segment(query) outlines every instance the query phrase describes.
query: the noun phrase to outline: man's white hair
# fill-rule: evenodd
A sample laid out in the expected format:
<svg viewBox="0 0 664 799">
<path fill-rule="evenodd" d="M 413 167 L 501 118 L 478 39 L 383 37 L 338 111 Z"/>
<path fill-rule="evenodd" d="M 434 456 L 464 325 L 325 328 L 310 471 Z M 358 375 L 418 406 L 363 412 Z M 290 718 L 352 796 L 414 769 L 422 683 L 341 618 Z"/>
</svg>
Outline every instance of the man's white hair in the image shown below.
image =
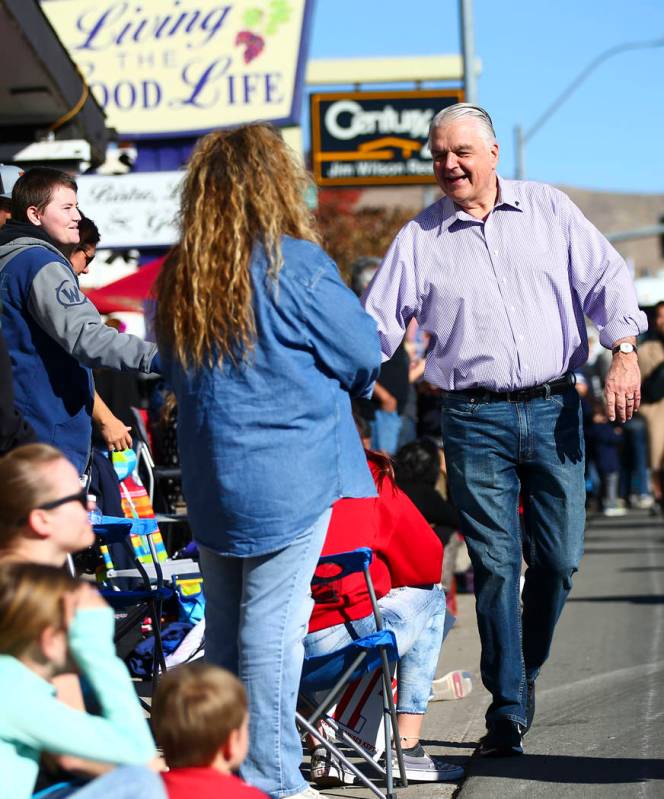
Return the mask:
<svg viewBox="0 0 664 799">
<path fill-rule="evenodd" d="M 433 130 L 437 128 L 455 121 L 466 117 L 477 120 L 483 137 L 489 145 L 495 144 L 497 140 L 495 132 L 491 118 L 487 111 L 478 106 L 467 103 L 457 103 L 446 108 L 436 114 L 430 125 L 428 143 L 431 148 Z"/>
</svg>

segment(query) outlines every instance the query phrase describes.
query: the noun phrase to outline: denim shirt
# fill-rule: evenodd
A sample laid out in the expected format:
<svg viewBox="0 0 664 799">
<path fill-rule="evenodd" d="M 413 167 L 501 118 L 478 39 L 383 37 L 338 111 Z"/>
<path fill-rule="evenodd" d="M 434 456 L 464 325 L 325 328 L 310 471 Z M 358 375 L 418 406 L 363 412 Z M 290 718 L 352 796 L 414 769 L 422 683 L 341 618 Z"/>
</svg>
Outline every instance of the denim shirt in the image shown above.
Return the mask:
<svg viewBox="0 0 664 799">
<path fill-rule="evenodd" d="M 226 357 L 221 365 L 186 370 L 166 354 L 165 375 L 174 389 L 178 404 L 178 440 L 183 476 L 183 486 L 194 538 L 198 543 L 220 553 L 240 557 L 260 555 L 283 548 L 308 527 L 338 498 L 376 496 L 376 491 L 351 414 L 350 397 L 369 393 L 382 363 L 376 325 L 342 281 L 335 265 L 316 244 L 283 236 L 282 243 L 283 263 L 277 282 L 267 277 L 267 262 L 263 248 L 256 246 L 250 263 L 256 331 L 255 349 L 236 366 Z"/>
</svg>

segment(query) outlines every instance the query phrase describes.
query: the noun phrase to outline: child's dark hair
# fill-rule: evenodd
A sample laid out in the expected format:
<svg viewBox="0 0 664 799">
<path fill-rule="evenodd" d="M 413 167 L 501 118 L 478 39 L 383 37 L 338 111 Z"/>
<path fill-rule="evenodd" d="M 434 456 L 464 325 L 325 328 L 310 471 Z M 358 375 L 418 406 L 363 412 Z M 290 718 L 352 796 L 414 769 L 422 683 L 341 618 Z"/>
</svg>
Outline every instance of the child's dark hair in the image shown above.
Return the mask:
<svg viewBox="0 0 664 799">
<path fill-rule="evenodd" d="M 204 663 L 195 663 L 181 666 L 163 676 L 160 681 L 152 703 L 152 722 L 156 740 L 162 751 L 169 768 L 209 766 L 228 739 L 232 731 L 241 727 L 247 715 L 247 703 L 245 691 L 241 682 L 231 673 L 213 665 Z"/>
<path fill-rule="evenodd" d="M 96 247 L 100 240 L 100 233 L 95 223 L 89 218 L 82 214 L 78 224 L 79 234 L 79 242 L 74 249 L 82 251 L 87 246 L 93 245 Z"/>
<path fill-rule="evenodd" d="M 396 478 L 398 484 L 405 483 L 421 483 L 434 486 L 438 479 L 440 468 L 440 459 L 438 447 L 432 439 L 422 438 L 402 446 L 396 454 L 395 463 Z"/>
<path fill-rule="evenodd" d="M 77 184 L 71 175 L 63 171 L 48 167 L 34 167 L 25 172 L 15 183 L 12 194 L 12 218 L 20 222 L 28 222 L 27 209 L 34 206 L 42 213 L 51 199 L 55 189 L 60 186 L 77 191 Z"/>
</svg>

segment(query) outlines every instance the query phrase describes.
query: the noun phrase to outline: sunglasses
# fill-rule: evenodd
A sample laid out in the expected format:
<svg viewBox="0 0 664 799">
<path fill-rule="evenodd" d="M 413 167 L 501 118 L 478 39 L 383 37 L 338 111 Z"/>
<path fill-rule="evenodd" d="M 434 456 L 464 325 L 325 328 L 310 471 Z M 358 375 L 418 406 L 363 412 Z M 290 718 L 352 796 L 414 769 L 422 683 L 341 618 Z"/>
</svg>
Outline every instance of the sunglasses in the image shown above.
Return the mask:
<svg viewBox="0 0 664 799">
<path fill-rule="evenodd" d="M 80 492 L 41 504 L 37 509 L 44 510 L 49 510 L 54 509 L 62 505 L 75 501 L 79 502 L 86 511 L 88 510 L 88 494 L 84 488 Z"/>
</svg>

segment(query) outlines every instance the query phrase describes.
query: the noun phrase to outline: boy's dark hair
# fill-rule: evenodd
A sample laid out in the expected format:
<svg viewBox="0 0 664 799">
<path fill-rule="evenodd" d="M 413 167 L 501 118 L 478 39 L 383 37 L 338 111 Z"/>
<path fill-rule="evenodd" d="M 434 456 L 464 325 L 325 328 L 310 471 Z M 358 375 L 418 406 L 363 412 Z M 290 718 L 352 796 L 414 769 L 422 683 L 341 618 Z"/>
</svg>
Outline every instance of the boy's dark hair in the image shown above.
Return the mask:
<svg viewBox="0 0 664 799">
<path fill-rule="evenodd" d="M 96 246 L 100 240 L 100 233 L 95 223 L 89 218 L 82 214 L 78 224 L 79 234 L 79 242 L 74 249 L 83 251 L 86 246 L 92 245 Z"/>
<path fill-rule="evenodd" d="M 77 185 L 74 179 L 66 172 L 48 167 L 34 167 L 23 174 L 16 182 L 13 189 L 11 211 L 13 219 L 20 222 L 27 222 L 27 209 L 33 206 L 40 211 L 44 210 L 51 199 L 54 189 L 60 185 L 77 191 Z"/>
<path fill-rule="evenodd" d="M 438 447 L 431 439 L 422 438 L 405 445 L 398 450 L 395 459 L 395 468 L 397 483 L 419 483 L 435 486 L 439 475 L 440 467 L 440 459 Z"/>
<path fill-rule="evenodd" d="M 218 752 L 228 739 L 232 731 L 241 728 L 247 714 L 247 702 L 244 687 L 237 677 L 221 668 L 205 663 L 194 663 L 181 666 L 169 672 L 161 678 L 152 703 L 152 722 L 156 740 L 162 751 L 167 764 L 170 768 L 208 766 L 213 762 Z"/>
</svg>

